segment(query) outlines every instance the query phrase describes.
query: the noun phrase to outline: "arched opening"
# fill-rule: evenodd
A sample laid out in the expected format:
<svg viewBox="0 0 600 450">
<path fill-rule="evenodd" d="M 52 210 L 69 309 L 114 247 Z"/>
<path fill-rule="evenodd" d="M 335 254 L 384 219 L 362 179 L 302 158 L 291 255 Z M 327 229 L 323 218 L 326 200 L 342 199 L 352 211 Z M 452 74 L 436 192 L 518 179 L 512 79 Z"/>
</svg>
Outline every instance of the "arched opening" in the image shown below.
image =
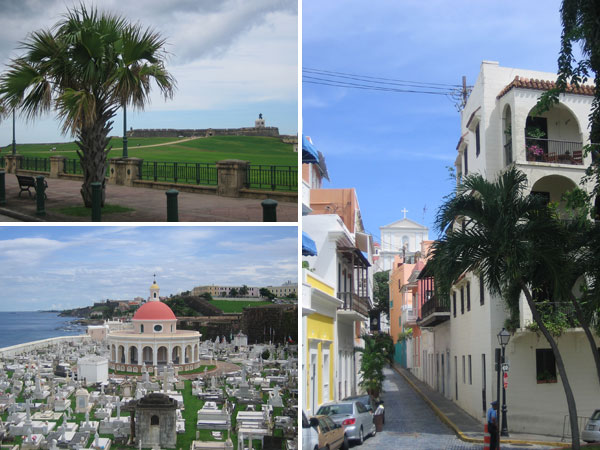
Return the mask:
<svg viewBox="0 0 600 450">
<path fill-rule="evenodd" d="M 132 345 L 129 349 L 130 363 L 133 364 L 138 364 L 138 352 L 137 347 L 133 346 Z"/>
<path fill-rule="evenodd" d="M 125 351 L 124 346 L 120 345 L 118 348 L 119 362 L 123 364 L 125 363 Z"/>
<path fill-rule="evenodd" d="M 154 365 L 153 356 L 153 350 L 151 347 L 147 346 L 143 348 L 143 360 L 146 365 Z"/>
<path fill-rule="evenodd" d="M 187 363 L 191 362 L 191 354 L 192 350 L 190 345 L 187 345 L 185 349 L 185 363 Z"/>
<path fill-rule="evenodd" d="M 583 145 L 583 136 L 576 116 L 565 104 L 559 103 L 537 117 L 533 115 L 533 109 L 529 112 L 525 126 L 525 140 L 526 160 L 531 161 L 583 165 L 582 151 Z"/>
<path fill-rule="evenodd" d="M 531 190 L 531 194 L 542 196 L 546 201 L 558 204 L 558 208 L 559 212 L 565 208 L 565 202 L 561 199 L 564 193 L 577 187 L 576 183 L 572 180 L 566 177 L 558 175 L 550 175 L 541 178 L 534 183 Z"/>
<path fill-rule="evenodd" d="M 168 351 L 166 347 L 162 346 L 158 348 L 157 355 L 157 364 L 160 365 L 166 365 L 167 363 L 167 359 Z"/>
<path fill-rule="evenodd" d="M 174 364 L 180 364 L 181 362 L 181 349 L 179 346 L 175 346 L 172 351 L 172 360 Z"/>
<path fill-rule="evenodd" d="M 503 135 L 504 159 L 505 165 L 511 164 L 513 160 L 512 145 L 512 118 L 510 105 L 507 104 L 504 109 L 502 118 L 503 124 L 502 123 Z"/>
</svg>

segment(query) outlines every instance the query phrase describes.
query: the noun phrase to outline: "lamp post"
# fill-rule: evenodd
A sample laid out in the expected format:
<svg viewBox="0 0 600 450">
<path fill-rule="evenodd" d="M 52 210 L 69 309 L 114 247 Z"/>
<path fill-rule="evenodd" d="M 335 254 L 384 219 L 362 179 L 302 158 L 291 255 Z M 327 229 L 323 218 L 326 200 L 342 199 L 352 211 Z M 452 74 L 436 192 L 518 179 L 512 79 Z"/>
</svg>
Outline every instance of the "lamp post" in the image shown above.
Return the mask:
<svg viewBox="0 0 600 450">
<path fill-rule="evenodd" d="M 128 155 L 128 149 L 127 132 L 126 111 L 126 103 L 123 103 L 123 115 L 124 113 L 123 122 L 123 148 L 122 157 L 127 159 Z"/>
<path fill-rule="evenodd" d="M 16 149 L 15 130 L 15 108 L 13 108 L 13 124 L 12 130 L 13 134 L 12 147 L 12 154 L 13 156 L 16 155 Z"/>
<path fill-rule="evenodd" d="M 507 416 L 506 395 L 506 391 L 503 384 L 502 391 L 502 419 L 501 436 L 509 436 L 507 425 Z M 500 344 L 502 349 L 501 360 L 502 364 L 506 363 L 505 362 L 505 349 L 510 339 L 510 333 L 503 328 L 497 335 L 499 344 Z"/>
</svg>

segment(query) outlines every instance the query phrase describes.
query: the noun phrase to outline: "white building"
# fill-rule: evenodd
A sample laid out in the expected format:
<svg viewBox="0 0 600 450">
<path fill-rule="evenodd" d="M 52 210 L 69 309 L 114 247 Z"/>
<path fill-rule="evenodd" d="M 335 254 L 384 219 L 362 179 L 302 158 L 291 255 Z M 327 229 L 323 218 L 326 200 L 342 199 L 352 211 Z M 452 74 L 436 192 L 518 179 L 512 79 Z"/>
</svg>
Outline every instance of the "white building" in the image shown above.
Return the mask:
<svg viewBox="0 0 600 450">
<path fill-rule="evenodd" d="M 529 191 L 539 193 L 554 202 L 560 202 L 564 191 L 578 186 L 591 157 L 582 157 L 582 146 L 589 143 L 588 118 L 592 101 L 593 88 L 583 87 L 560 96 L 560 103 L 539 117 L 533 117 L 532 110 L 543 90 L 553 86 L 556 74 L 502 67 L 495 62 L 483 61 L 479 75 L 461 116 L 461 135 L 457 148 L 456 169 L 458 178 L 474 172 L 482 173 L 491 181 L 508 166 L 514 165 L 527 174 Z M 491 400 L 496 399 L 495 349 L 499 347 L 497 336 L 505 324 L 508 313 L 501 298 L 491 296 L 474 273 L 467 273 L 456 283 L 449 299 L 432 298 L 422 305 L 420 327 L 426 327 L 433 335 L 426 340 L 424 333 L 421 347 L 423 358 L 421 378 L 474 416 L 483 418 Z M 524 328 L 531 322 L 531 313 L 524 298 L 520 302 L 518 327 L 506 349 L 506 357 L 510 365 L 507 390 L 508 422 L 509 431 L 561 436 L 568 411 L 564 393 L 549 345 L 544 338 Z M 574 327 L 557 340 L 575 397 L 579 416 L 587 416 L 598 407 L 598 382 L 590 349 L 582 330 Z"/>
<path fill-rule="evenodd" d="M 392 269 L 395 255 L 405 256 L 405 260 L 413 255 L 420 250 L 422 242 L 428 240 L 428 228 L 404 217 L 404 218 L 387 225 L 380 227 L 381 245 L 378 253 L 379 257 L 377 266 L 378 270 L 385 271 Z"/>
</svg>

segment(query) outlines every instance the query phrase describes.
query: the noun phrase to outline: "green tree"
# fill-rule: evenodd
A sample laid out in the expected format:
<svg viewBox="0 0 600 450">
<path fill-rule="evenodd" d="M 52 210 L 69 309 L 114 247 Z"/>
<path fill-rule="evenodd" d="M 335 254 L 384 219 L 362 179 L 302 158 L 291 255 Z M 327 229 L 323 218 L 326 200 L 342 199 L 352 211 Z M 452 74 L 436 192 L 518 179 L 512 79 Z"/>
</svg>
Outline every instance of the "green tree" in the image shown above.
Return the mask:
<svg viewBox="0 0 600 450">
<path fill-rule="evenodd" d="M 375 303 L 375 309 L 383 313 L 389 318 L 389 270 L 375 273 L 373 277 L 374 282 L 373 287 Z"/>
<path fill-rule="evenodd" d="M 6 72 L 0 76 L 0 102 L 7 110 L 16 107 L 29 119 L 55 109 L 63 125 L 63 132 L 75 136 L 84 176 L 81 194 L 86 206 L 91 206 L 91 182 L 102 183 L 102 204 L 105 197 L 106 158 L 109 151 L 109 136 L 117 110 L 125 104 L 139 110 L 143 109 L 149 100 L 151 81 L 155 82 L 165 98 L 172 98 L 175 82 L 165 67 L 165 40 L 156 32 L 142 27 L 116 15 L 87 8 L 82 3 L 78 8 L 70 9 L 52 29 L 36 31 L 30 34 L 22 46 L 26 54 L 11 61 Z"/>
<path fill-rule="evenodd" d="M 268 349 L 266 349 L 262 352 L 261 356 L 263 360 L 268 360 L 270 356 L 270 353 Z"/>
<path fill-rule="evenodd" d="M 211 301 L 213 300 L 212 295 L 208 292 L 204 292 L 206 293 L 202 293 L 199 297 L 207 301 Z"/>
<path fill-rule="evenodd" d="M 247 296 L 249 292 L 249 289 L 247 285 L 243 285 L 239 290 L 239 295 L 242 296 Z"/>
<path fill-rule="evenodd" d="M 379 340 L 375 336 L 367 335 L 363 335 L 364 347 L 355 347 L 355 351 L 361 354 L 359 374 L 361 379 L 359 385 L 365 389 L 369 395 L 375 398 L 379 396 L 382 388 L 384 378 L 383 371 L 386 362 L 387 354 L 387 344 Z"/>
<path fill-rule="evenodd" d="M 592 104 L 592 110 L 589 116 L 591 149 L 594 159 L 587 171 L 588 177 L 593 177 L 596 182 L 593 193 L 596 197 L 600 192 L 600 134 L 600 23 L 598 19 L 600 12 L 597 1 L 593 0 L 563 0 L 560 12 L 562 24 L 561 45 L 558 60 L 558 75 L 556 88 L 544 93 L 538 104 L 537 113 L 547 110 L 550 106 L 559 102 L 559 95 L 567 91 L 569 83 L 575 86 L 586 83 L 589 78 L 593 79 L 596 87 Z M 574 47 L 577 43 L 581 51 L 581 58 L 578 62 L 574 53 Z"/>
<path fill-rule="evenodd" d="M 522 195 L 527 183 L 526 175 L 511 166 L 494 181 L 490 182 L 478 174 L 467 176 L 454 195 L 448 198 L 441 207 L 436 218 L 436 226 L 443 236 L 433 244 L 433 255 L 430 261 L 439 295 L 448 296 L 452 286 L 462 273 L 469 271 L 482 274 L 486 285 L 492 294 L 500 296 L 508 290 L 517 288 L 524 294 L 534 321 L 553 351 L 565 394 L 569 411 L 573 448 L 579 448 L 579 434 L 576 405 L 563 360 L 555 339 L 544 322 L 536 300 L 547 300 L 537 295 L 541 287 L 549 287 L 552 296 L 563 279 L 564 252 L 557 248 L 555 242 L 561 242 L 563 230 L 541 197 L 533 195 Z M 457 221 L 464 221 L 465 227 L 455 226 Z"/>
<path fill-rule="evenodd" d="M 272 300 L 276 297 L 269 289 L 265 288 L 261 288 L 259 291 L 259 295 L 264 298 L 269 298 L 267 299 Z"/>
<path fill-rule="evenodd" d="M 239 293 L 237 288 L 231 288 L 229 292 L 230 297 L 234 297 L 233 298 L 237 297 Z"/>
</svg>

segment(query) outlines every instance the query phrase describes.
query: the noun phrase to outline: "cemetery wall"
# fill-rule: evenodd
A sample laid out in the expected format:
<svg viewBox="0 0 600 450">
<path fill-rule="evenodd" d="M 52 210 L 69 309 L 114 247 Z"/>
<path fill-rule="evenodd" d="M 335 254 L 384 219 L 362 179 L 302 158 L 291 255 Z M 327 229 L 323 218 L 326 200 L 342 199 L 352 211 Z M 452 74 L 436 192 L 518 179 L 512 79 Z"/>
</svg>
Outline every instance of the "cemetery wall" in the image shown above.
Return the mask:
<svg viewBox="0 0 600 450">
<path fill-rule="evenodd" d="M 66 336 L 50 338 L 36 341 L 29 342 L 8 347 L 0 348 L 0 357 L 7 357 L 33 351 L 38 349 L 45 348 L 63 343 L 80 343 L 91 339 L 90 335 L 80 335 L 76 336 Z"/>
</svg>

